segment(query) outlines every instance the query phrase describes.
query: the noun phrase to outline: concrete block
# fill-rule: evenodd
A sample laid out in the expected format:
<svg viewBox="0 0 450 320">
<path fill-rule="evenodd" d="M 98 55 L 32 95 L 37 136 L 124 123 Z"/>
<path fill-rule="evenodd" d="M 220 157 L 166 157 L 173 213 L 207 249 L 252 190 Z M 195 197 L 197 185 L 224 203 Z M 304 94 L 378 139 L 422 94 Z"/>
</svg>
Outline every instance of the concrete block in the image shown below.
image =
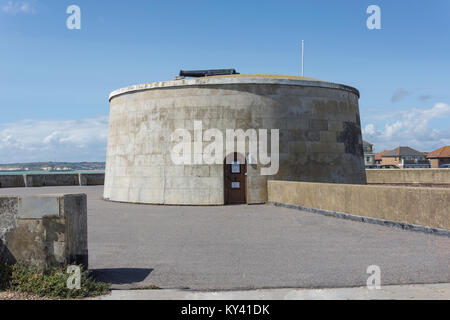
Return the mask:
<svg viewBox="0 0 450 320">
<path fill-rule="evenodd" d="M 328 129 L 328 120 L 314 119 L 312 119 L 310 123 L 311 123 L 311 129 L 314 130 L 327 131 Z"/>
<path fill-rule="evenodd" d="M 22 198 L 18 197 L 0 197 L 0 263 L 11 263 L 21 262 L 43 269 L 52 266 L 67 264 L 81 264 L 88 268 L 87 223 L 87 197 L 83 194 L 54 195 Z"/>
<path fill-rule="evenodd" d="M 184 166 L 184 176 L 193 177 L 209 177 L 210 175 L 210 167 L 207 165 L 193 165 L 189 166 Z"/>
<path fill-rule="evenodd" d="M 60 211 L 59 204 L 59 197 L 55 196 L 46 197 L 44 196 L 39 196 L 37 197 L 25 197 L 19 199 L 18 213 L 18 217 L 22 219 L 40 219 L 46 216 L 58 216 Z"/>
</svg>

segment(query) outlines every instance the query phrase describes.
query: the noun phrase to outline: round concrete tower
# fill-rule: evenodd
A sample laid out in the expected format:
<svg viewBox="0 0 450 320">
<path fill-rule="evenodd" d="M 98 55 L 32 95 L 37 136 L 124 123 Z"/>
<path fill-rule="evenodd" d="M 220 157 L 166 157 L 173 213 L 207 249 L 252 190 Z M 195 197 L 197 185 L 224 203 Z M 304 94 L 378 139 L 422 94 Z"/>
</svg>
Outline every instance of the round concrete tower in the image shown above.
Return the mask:
<svg viewBox="0 0 450 320">
<path fill-rule="evenodd" d="M 116 90 L 110 94 L 110 128 L 107 151 L 104 198 L 113 201 L 155 204 L 184 205 L 222 205 L 226 203 L 264 203 L 267 199 L 267 180 L 280 180 L 356 184 L 366 184 L 358 102 L 359 91 L 348 86 L 295 76 L 261 75 L 228 75 L 186 79 L 137 85 Z M 267 132 L 268 156 L 278 151 L 278 163 L 274 165 L 275 156 L 271 157 L 272 163 L 262 163 L 260 154 L 254 154 L 248 142 L 243 150 L 230 150 L 226 148 L 227 130 L 236 132 L 240 129 L 245 133 L 257 133 L 259 152 L 261 152 L 262 130 Z M 173 137 L 180 129 L 189 134 L 186 150 L 191 150 L 190 161 L 180 163 L 174 160 L 174 150 L 181 142 Z M 219 162 L 205 161 L 208 145 L 218 140 L 217 133 L 223 133 L 223 148 L 213 154 L 224 158 Z M 262 174 L 262 170 L 272 166 L 276 170 L 269 174 Z M 272 138 L 278 138 L 278 149 L 272 143 Z M 214 129 L 215 139 L 206 136 Z"/>
</svg>

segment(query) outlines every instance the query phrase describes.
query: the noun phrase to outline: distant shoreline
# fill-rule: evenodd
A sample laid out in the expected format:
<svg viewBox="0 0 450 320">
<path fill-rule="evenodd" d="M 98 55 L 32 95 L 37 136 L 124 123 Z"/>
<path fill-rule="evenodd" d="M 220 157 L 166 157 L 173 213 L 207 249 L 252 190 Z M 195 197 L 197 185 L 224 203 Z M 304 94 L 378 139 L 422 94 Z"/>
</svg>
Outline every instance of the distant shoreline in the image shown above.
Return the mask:
<svg viewBox="0 0 450 320">
<path fill-rule="evenodd" d="M 53 174 L 83 174 L 87 173 L 92 174 L 103 174 L 106 172 L 103 170 L 81 170 L 61 171 L 35 171 L 29 170 L 31 171 L 0 171 L 0 175 L 25 175 L 23 174 L 32 175 L 39 175 L 46 174 L 44 175 Z"/>
</svg>

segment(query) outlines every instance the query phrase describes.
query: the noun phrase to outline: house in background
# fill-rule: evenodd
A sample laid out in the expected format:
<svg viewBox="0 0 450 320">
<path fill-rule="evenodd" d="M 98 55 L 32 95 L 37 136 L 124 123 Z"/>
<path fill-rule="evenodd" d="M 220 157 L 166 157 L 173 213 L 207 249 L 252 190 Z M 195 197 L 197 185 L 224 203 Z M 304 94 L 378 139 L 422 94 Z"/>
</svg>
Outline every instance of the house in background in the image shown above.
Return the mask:
<svg viewBox="0 0 450 320">
<path fill-rule="evenodd" d="M 375 156 L 373 148 L 373 144 L 370 143 L 364 140 L 363 141 L 363 145 L 364 157 L 365 165 L 368 166 L 375 165 Z"/>
<path fill-rule="evenodd" d="M 440 168 L 438 167 L 444 164 L 450 164 L 450 146 L 445 146 L 433 151 L 427 155 L 428 160 L 429 159 L 431 166 L 431 168 Z"/>
<path fill-rule="evenodd" d="M 383 155 L 382 156 L 382 165 L 395 165 L 401 168 L 430 168 L 430 164 L 426 157 L 423 153 L 409 147 L 399 147 Z"/>
<path fill-rule="evenodd" d="M 392 151 L 393 150 L 383 150 L 385 151 L 375 154 L 375 164 L 377 165 L 381 165 L 382 163 L 382 156 Z"/>
</svg>

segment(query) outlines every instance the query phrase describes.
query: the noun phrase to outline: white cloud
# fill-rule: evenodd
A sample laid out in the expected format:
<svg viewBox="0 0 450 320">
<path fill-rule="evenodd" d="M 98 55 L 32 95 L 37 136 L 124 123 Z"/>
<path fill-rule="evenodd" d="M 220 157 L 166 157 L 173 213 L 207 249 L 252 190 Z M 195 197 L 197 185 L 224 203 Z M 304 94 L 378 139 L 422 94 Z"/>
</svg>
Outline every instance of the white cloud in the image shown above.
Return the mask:
<svg viewBox="0 0 450 320">
<path fill-rule="evenodd" d="M 375 126 L 373 124 L 369 124 L 364 127 L 366 128 L 362 130 L 366 133 L 366 134 L 371 135 L 375 134 Z"/>
<path fill-rule="evenodd" d="M 394 148 L 398 146 L 409 146 L 417 149 L 420 151 L 431 151 L 445 145 L 450 145 L 450 126 L 443 130 L 438 130 L 430 126 L 431 120 L 447 119 L 450 124 L 450 105 L 445 103 L 437 103 L 432 108 L 426 109 L 422 109 L 414 108 L 396 113 L 384 124 L 384 128 L 378 130 L 373 123 L 367 124 L 362 131 L 364 139 L 374 143 L 378 151 Z"/>
<path fill-rule="evenodd" d="M 28 162 L 41 161 L 105 161 L 108 127 L 108 116 L 101 116 L 101 117 L 77 120 L 66 120 L 58 121 L 54 120 L 46 121 L 27 120 L 0 125 L 0 163 Z"/>
<path fill-rule="evenodd" d="M 35 1 L 9 1 L 2 7 L 2 11 L 6 13 L 12 14 L 23 13 L 29 13 L 33 14 L 36 13 L 35 5 Z"/>
</svg>

